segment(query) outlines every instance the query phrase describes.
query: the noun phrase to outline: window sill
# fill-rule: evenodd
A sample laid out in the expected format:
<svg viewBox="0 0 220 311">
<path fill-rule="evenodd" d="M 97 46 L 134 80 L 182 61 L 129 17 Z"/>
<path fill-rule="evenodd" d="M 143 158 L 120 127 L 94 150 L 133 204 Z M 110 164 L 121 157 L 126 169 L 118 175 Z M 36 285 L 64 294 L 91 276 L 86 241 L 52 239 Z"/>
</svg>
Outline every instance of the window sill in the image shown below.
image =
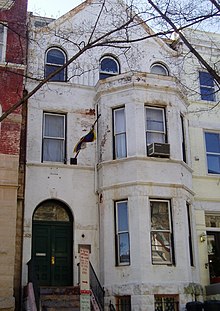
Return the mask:
<svg viewBox="0 0 220 311">
<path fill-rule="evenodd" d="M 26 65 L 23 64 L 11 63 L 3 61 L 0 61 L 0 67 L 9 68 L 14 68 L 22 70 L 25 70 L 26 66 Z"/>
<path fill-rule="evenodd" d="M 69 169 L 79 169 L 90 170 L 94 171 L 94 165 L 81 165 L 79 164 L 75 165 L 71 165 L 68 161 L 67 164 L 62 163 L 58 162 L 35 162 L 31 161 L 33 162 L 28 162 L 26 163 L 27 167 L 41 167 L 45 169 L 46 168 L 52 168 Z"/>
</svg>

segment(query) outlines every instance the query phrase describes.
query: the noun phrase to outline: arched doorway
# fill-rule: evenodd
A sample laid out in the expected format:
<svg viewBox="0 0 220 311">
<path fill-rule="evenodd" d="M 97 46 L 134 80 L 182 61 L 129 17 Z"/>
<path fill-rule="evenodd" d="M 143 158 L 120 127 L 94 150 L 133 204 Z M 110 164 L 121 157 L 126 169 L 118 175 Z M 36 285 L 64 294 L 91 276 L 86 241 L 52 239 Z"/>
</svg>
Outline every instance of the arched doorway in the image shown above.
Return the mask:
<svg viewBox="0 0 220 311">
<path fill-rule="evenodd" d="M 34 213 L 32 227 L 33 231 L 32 238 L 32 259 L 34 260 L 35 270 L 38 278 L 39 286 L 67 286 L 72 285 L 73 279 L 73 218 L 67 206 L 62 202 L 55 200 L 47 200 L 40 204 L 36 209 Z"/>
</svg>

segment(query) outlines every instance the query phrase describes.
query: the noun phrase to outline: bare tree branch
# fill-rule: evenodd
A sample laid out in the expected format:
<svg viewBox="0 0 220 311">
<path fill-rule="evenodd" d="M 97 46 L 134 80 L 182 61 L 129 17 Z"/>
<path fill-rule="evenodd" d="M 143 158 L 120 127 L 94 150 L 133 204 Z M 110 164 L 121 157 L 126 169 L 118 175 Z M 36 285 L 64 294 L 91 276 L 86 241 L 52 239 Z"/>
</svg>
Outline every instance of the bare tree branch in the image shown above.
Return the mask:
<svg viewBox="0 0 220 311">
<path fill-rule="evenodd" d="M 152 6 L 160 15 L 173 29 L 179 36 L 180 38 L 188 48 L 190 51 L 199 61 L 207 70 L 213 77 L 220 86 L 220 77 L 216 71 L 209 65 L 201 55 L 192 45 L 183 34 L 180 30 L 180 29 L 176 27 L 176 26 L 166 14 L 164 14 L 154 2 L 150 0 L 147 1 L 152 5 Z"/>
</svg>

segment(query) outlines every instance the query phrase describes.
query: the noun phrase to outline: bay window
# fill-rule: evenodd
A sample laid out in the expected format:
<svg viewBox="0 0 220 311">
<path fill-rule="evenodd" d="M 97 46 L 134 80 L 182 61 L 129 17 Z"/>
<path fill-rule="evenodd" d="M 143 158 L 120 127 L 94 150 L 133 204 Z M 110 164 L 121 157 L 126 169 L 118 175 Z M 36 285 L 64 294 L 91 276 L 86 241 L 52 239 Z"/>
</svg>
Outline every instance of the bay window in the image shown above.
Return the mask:
<svg viewBox="0 0 220 311">
<path fill-rule="evenodd" d="M 165 112 L 163 108 L 151 107 L 146 107 L 146 139 L 147 145 L 148 145 L 155 142 L 156 143 L 165 143 L 166 141 L 166 136 L 165 117 Z"/>
<path fill-rule="evenodd" d="M 119 201 L 115 202 L 115 225 L 116 247 L 116 264 L 119 265 L 126 265 L 130 264 L 130 247 L 129 236 L 128 215 L 128 203 L 125 199 L 125 201 Z"/>
<path fill-rule="evenodd" d="M 126 134 L 126 128 L 125 113 L 125 109 L 123 106 L 122 108 L 118 108 L 113 110 L 113 119 L 114 125 L 113 125 L 114 145 L 114 159 L 127 157 L 127 153 Z"/>
<path fill-rule="evenodd" d="M 150 200 L 151 222 L 151 239 L 152 261 L 153 264 L 173 264 L 173 241 L 172 234 L 171 215 L 170 200 Z"/>
</svg>

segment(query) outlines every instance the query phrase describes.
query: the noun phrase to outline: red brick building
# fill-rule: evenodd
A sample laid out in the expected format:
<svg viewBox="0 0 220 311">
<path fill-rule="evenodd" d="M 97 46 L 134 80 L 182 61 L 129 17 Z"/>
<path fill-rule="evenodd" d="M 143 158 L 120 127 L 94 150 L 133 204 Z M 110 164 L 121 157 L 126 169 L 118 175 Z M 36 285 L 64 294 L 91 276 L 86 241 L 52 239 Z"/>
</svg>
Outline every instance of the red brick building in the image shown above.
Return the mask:
<svg viewBox="0 0 220 311">
<path fill-rule="evenodd" d="M 23 167 L 22 164 L 24 154 L 23 149 L 19 147 L 24 145 L 22 130 L 22 121 L 25 121 L 25 116 L 24 109 L 19 108 L 0 123 L 0 247 L 0 310 L 13 310 L 19 306 L 20 288 L 20 267 L 22 224 L 23 189 L 22 184 L 23 177 L 22 172 Z M 6 111 L 18 101 L 22 97 L 24 90 L 24 79 L 26 68 L 26 41 L 27 43 L 26 28 L 27 0 L 0 0 L 0 115 Z"/>
</svg>

